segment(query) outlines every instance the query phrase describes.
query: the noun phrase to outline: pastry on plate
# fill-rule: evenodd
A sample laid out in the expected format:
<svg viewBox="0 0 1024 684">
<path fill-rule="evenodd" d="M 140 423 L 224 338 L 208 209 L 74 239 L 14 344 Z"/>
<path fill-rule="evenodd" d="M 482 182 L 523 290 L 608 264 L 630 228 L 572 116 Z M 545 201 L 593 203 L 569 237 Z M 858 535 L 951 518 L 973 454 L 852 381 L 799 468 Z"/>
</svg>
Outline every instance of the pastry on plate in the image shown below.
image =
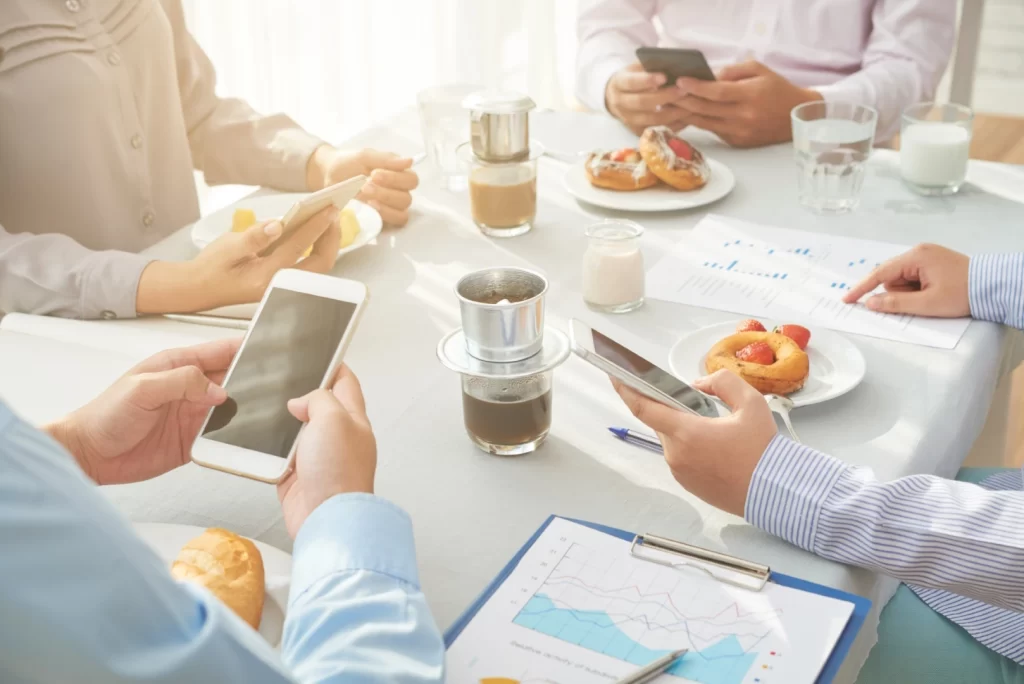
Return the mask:
<svg viewBox="0 0 1024 684">
<path fill-rule="evenodd" d="M 624 148 L 616 151 L 596 151 L 590 154 L 585 164 L 586 175 L 592 185 L 601 188 L 624 191 L 633 191 L 648 188 L 658 184 L 658 178 L 650 170 L 638 151 L 633 148 Z"/>
<path fill-rule="evenodd" d="M 186 543 L 171 566 L 171 573 L 174 578 L 199 584 L 206 588 L 255 629 L 259 629 L 265 597 L 264 567 L 261 554 L 252 541 L 221 528 L 209 528 L 202 534 Z"/>
<path fill-rule="evenodd" d="M 640 137 L 639 151 L 648 168 L 663 182 L 676 189 L 686 191 L 701 188 L 707 183 L 711 175 L 710 168 L 700 151 L 678 136 L 667 126 L 648 127 Z"/>
<path fill-rule="evenodd" d="M 790 394 L 802 388 L 809 374 L 809 358 L 797 342 L 783 334 L 753 330 L 737 332 L 722 339 L 709 350 L 705 358 L 706 370 L 709 374 L 721 369 L 731 370 L 756 389 L 765 394 Z"/>
</svg>

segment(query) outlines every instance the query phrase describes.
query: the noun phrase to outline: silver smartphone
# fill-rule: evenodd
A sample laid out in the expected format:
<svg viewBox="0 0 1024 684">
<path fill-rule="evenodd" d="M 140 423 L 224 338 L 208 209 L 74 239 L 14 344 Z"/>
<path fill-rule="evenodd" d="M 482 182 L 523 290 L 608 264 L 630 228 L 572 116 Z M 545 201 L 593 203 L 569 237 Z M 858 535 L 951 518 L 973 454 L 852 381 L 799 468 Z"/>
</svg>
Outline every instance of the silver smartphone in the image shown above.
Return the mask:
<svg viewBox="0 0 1024 684">
<path fill-rule="evenodd" d="M 570 322 L 570 335 L 573 352 L 596 367 L 649 398 L 671 407 L 705 417 L 718 417 L 719 413 L 714 403 L 710 398 L 624 346 L 573 318 Z"/>
</svg>

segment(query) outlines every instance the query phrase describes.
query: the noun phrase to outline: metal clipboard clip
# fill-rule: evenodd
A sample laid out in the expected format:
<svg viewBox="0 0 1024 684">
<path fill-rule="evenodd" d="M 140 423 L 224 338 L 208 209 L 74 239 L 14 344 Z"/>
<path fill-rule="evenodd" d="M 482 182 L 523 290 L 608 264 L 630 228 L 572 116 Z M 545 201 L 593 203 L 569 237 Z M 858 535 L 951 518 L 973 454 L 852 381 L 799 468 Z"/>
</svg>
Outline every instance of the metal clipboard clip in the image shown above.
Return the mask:
<svg viewBox="0 0 1024 684">
<path fill-rule="evenodd" d="M 651 534 L 635 535 L 630 550 L 630 555 L 638 559 L 673 568 L 691 568 L 703 572 L 716 580 L 735 586 L 759 592 L 769 580 L 771 573 L 769 566 L 755 563 L 717 552 Z M 654 556 L 649 550 L 655 550 L 661 553 L 689 559 L 675 562 Z M 740 581 L 726 574 L 715 573 L 705 565 L 723 569 L 750 581 Z"/>
</svg>

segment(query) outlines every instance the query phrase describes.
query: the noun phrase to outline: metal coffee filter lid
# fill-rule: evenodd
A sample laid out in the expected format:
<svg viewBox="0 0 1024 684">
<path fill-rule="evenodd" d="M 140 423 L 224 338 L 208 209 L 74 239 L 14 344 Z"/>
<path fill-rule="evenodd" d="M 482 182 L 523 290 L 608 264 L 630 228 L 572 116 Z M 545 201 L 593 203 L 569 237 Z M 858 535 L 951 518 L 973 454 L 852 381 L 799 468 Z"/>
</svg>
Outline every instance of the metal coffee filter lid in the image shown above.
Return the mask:
<svg viewBox="0 0 1024 684">
<path fill-rule="evenodd" d="M 468 353 L 462 328 L 457 329 L 444 337 L 439 343 L 437 349 L 437 356 L 446 367 L 461 374 L 482 377 L 500 379 L 513 379 L 525 377 L 552 370 L 565 361 L 569 354 L 570 349 L 568 337 L 557 328 L 545 327 L 543 346 L 540 352 L 524 360 L 506 363 L 482 361 Z"/>
<path fill-rule="evenodd" d="M 464 99 L 462 104 L 464 108 L 485 113 L 502 114 L 508 114 L 529 111 L 537 106 L 529 96 L 517 92 L 489 90 L 471 94 Z"/>
</svg>

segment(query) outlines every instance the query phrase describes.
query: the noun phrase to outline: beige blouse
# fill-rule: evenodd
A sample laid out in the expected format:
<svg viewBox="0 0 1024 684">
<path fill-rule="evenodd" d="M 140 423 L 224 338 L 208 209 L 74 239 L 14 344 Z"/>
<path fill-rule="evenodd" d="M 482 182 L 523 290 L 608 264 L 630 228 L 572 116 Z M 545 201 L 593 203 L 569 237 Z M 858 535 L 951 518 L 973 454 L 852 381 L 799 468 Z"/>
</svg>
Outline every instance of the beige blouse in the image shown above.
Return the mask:
<svg viewBox="0 0 1024 684">
<path fill-rule="evenodd" d="M 213 65 L 186 29 L 180 0 L 0 0 L 0 310 L 89 318 L 134 317 L 139 276 L 149 260 L 136 254 L 200 216 L 192 168 L 203 171 L 208 183 L 242 183 L 296 191 L 305 189 L 305 166 L 313 150 L 322 143 L 284 115 L 261 116 L 240 100 L 217 98 Z"/>
</svg>

